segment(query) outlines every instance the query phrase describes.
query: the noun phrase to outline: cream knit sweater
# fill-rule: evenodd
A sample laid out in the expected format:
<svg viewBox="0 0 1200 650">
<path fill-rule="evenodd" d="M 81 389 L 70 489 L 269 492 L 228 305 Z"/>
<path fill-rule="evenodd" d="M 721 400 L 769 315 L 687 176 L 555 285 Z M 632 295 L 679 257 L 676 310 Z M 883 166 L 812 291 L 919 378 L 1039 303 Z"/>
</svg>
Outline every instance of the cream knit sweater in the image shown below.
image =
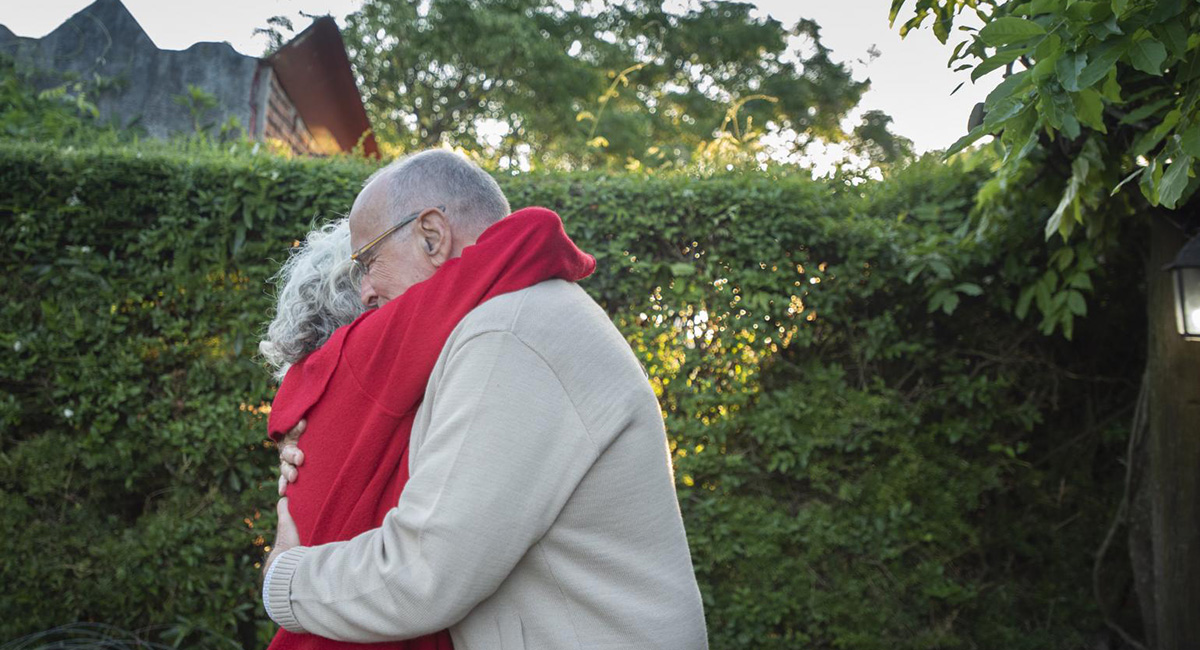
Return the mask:
<svg viewBox="0 0 1200 650">
<path fill-rule="evenodd" d="M 456 650 L 707 649 L 704 617 L 676 495 L 660 408 L 635 356 L 602 309 L 575 284 L 553 279 L 486 302 L 468 314 L 450 336 L 434 368 L 412 429 L 409 483 L 381 526 L 347 541 L 294 549 L 276 558 L 265 586 L 272 617 L 288 630 L 352 642 L 374 642 L 411 638 L 449 627 Z"/>
</svg>

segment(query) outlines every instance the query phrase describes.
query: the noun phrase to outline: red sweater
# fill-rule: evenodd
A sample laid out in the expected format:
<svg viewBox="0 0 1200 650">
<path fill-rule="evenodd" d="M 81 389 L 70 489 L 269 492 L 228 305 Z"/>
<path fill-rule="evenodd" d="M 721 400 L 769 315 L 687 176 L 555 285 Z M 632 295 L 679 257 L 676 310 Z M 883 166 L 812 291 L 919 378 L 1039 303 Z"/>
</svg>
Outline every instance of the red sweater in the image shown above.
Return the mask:
<svg viewBox="0 0 1200 650">
<path fill-rule="evenodd" d="M 487 299 L 554 278 L 576 281 L 592 273 L 596 260 L 579 250 L 564 233 L 560 218 L 550 210 L 527 207 L 492 225 L 458 258 L 446 262 L 433 277 L 414 286 L 382 308 L 366 312 L 348 326 L 338 329 L 326 344 L 289 369 L 273 403 L 268 425 L 270 438 L 277 441 L 303 417 L 309 422 L 298 443 L 306 458 L 296 481 L 288 487 L 289 508 L 298 528 L 302 545 L 310 546 L 348 539 L 381 525 L 384 516 L 398 501 L 408 478 L 408 443 L 413 419 L 423 397 L 428 378 L 448 336 L 467 313 Z M 280 629 L 268 650 L 330 650 L 361 646 L 310 635 L 298 635 Z M 449 650 L 452 646 L 446 630 L 402 642 L 360 645 L 381 650 Z"/>
</svg>

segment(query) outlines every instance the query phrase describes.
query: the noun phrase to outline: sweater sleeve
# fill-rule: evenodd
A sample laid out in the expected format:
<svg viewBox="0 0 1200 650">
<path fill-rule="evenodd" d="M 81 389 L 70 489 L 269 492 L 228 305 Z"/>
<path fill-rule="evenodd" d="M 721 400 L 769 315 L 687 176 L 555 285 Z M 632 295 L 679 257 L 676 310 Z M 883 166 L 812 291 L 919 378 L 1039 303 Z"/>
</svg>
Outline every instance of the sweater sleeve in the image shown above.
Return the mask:
<svg viewBox="0 0 1200 650">
<path fill-rule="evenodd" d="M 566 391 L 544 359 L 511 332 L 491 332 L 474 336 L 449 357 L 432 405 L 430 424 L 398 504 L 386 514 L 381 526 L 349 540 L 306 548 L 293 565 L 281 565 L 273 576 L 272 607 L 297 628 L 334 640 L 365 643 L 407 639 L 445 629 L 462 620 L 476 605 L 494 593 L 524 555 L 545 534 L 598 454 Z M 274 599 L 284 585 L 291 585 L 286 606 Z"/>
</svg>

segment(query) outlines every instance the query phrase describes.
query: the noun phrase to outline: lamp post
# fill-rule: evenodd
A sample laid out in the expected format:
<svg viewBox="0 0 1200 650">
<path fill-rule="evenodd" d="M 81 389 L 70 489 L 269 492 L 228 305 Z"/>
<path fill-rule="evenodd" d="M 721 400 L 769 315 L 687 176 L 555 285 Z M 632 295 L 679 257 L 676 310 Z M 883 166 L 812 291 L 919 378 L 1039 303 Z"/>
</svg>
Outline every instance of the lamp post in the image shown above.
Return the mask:
<svg viewBox="0 0 1200 650">
<path fill-rule="evenodd" d="M 1178 333 L 1187 341 L 1200 341 L 1200 234 L 1185 244 L 1173 262 L 1164 268 L 1172 272 L 1172 283 L 1175 302 L 1176 321 Z"/>
</svg>

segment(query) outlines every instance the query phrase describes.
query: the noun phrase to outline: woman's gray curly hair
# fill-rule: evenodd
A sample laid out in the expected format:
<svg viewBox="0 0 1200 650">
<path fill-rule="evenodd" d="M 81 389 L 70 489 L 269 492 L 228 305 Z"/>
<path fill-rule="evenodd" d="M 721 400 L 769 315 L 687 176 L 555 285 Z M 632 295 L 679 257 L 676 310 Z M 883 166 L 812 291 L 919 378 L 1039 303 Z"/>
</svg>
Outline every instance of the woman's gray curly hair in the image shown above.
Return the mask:
<svg viewBox="0 0 1200 650">
<path fill-rule="evenodd" d="M 271 280 L 276 288 L 276 307 L 274 316 L 258 349 L 272 369 L 274 377 L 281 381 L 291 365 L 299 361 L 325 343 L 337 328 L 349 324 L 364 311 L 359 295 L 359 279 L 349 258 L 351 253 L 348 218 L 342 218 L 313 229 L 297 250 L 293 251 L 280 270 Z"/>
</svg>

